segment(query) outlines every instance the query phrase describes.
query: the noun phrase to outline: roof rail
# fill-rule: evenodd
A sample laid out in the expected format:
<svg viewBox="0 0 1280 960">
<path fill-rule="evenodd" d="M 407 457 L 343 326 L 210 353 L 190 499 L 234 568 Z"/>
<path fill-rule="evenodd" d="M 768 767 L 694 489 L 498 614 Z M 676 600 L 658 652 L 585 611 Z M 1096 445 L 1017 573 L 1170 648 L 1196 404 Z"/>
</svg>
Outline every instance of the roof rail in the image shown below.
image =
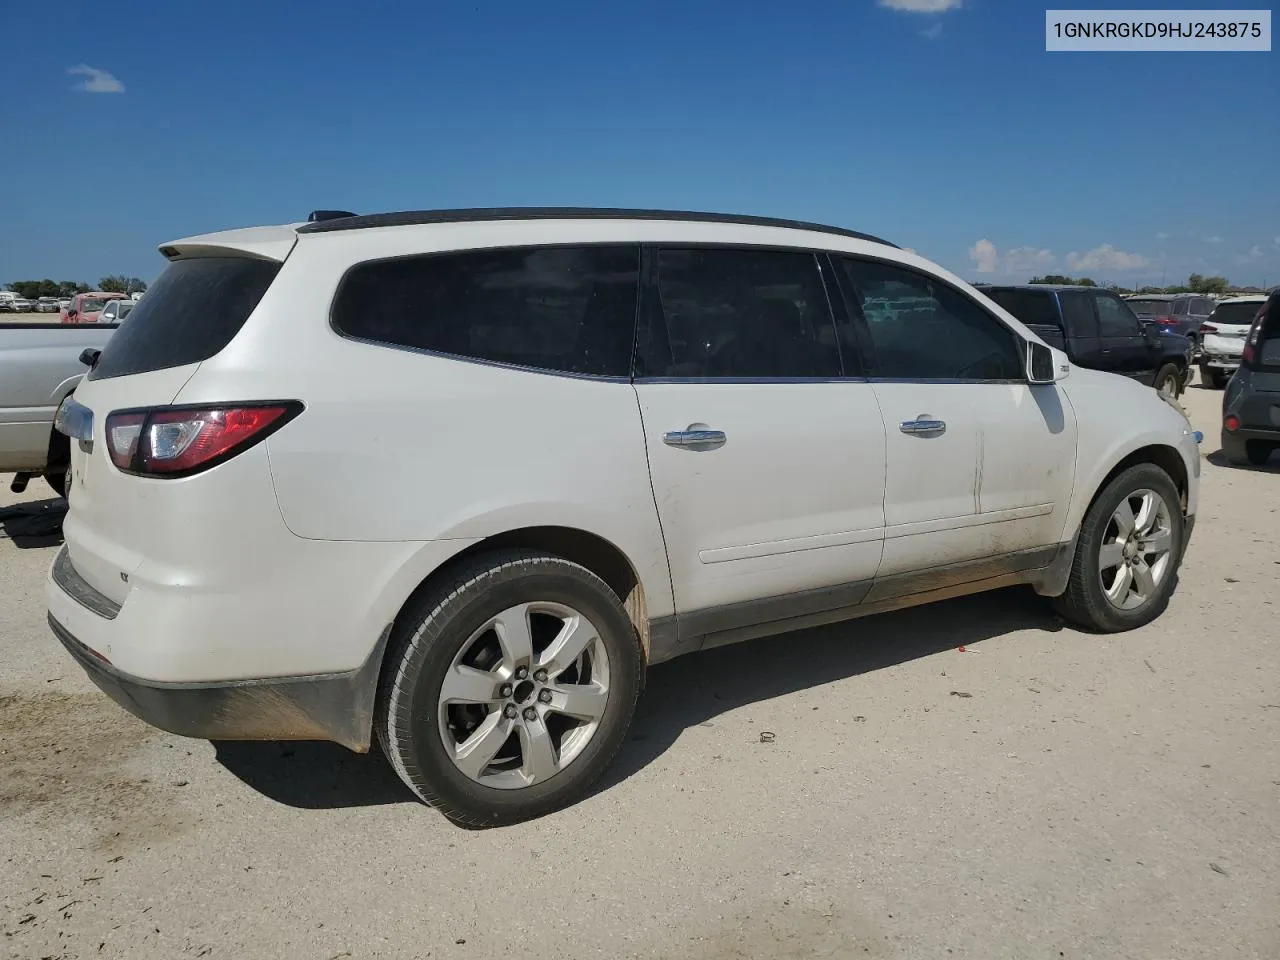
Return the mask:
<svg viewBox="0 0 1280 960">
<path fill-rule="evenodd" d="M 307 223 L 312 223 L 323 222 L 338 219 L 355 217 L 357 215 L 349 211 L 334 210 L 314 210 L 309 215 L 307 219 Z"/>
<path fill-rule="evenodd" d="M 896 244 L 872 235 L 837 227 L 809 222 L 756 216 L 671 210 L 571 207 L 502 207 L 496 208 L 467 208 L 394 212 L 358 216 L 337 212 L 333 218 L 316 216 L 333 211 L 316 211 L 308 223 L 298 228 L 298 233 L 320 233 L 378 227 L 509 220 L 566 219 L 662 220 L 776 227 L 823 233 L 854 238 L 897 248 Z"/>
</svg>

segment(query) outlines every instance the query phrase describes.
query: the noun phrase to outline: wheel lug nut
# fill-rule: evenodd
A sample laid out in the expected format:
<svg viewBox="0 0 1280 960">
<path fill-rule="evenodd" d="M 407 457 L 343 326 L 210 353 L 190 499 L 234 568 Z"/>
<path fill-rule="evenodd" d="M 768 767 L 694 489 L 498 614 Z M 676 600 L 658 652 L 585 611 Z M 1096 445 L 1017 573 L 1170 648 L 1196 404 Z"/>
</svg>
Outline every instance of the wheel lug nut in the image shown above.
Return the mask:
<svg viewBox="0 0 1280 960">
<path fill-rule="evenodd" d="M 513 687 L 509 684 L 505 684 L 500 687 L 499 692 L 501 697 L 506 698 L 510 697 L 513 692 Z"/>
<path fill-rule="evenodd" d="M 520 667 L 516 670 L 516 674 L 517 679 L 522 680 L 526 679 L 528 675 L 528 669 L 525 667 Z"/>
<path fill-rule="evenodd" d="M 552 699 L 552 694 L 550 690 L 545 689 L 539 692 L 539 700 L 544 703 L 549 703 Z"/>
<path fill-rule="evenodd" d="M 535 679 L 539 682 L 546 682 L 548 678 L 547 670 L 543 669 L 539 670 L 535 673 Z"/>
<path fill-rule="evenodd" d="M 532 721 L 537 719 L 537 714 L 533 707 L 529 707 L 524 710 L 523 714 L 525 721 Z"/>
<path fill-rule="evenodd" d="M 509 719 L 513 719 L 518 715 L 518 710 L 514 704 L 508 704 L 504 709 L 504 716 Z"/>
</svg>

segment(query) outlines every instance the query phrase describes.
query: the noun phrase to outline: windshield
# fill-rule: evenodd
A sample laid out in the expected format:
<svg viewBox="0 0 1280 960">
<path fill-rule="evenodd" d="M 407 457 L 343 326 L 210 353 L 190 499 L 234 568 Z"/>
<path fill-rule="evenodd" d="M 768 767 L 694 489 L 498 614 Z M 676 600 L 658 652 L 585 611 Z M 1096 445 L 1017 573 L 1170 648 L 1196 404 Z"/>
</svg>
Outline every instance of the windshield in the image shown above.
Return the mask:
<svg viewBox="0 0 1280 960">
<path fill-rule="evenodd" d="M 102 298 L 84 298 L 81 303 L 79 308 L 81 312 L 100 312 L 110 300 Z"/>
<path fill-rule="evenodd" d="M 1171 314 L 1169 301 L 1157 300 L 1131 299 L 1127 301 L 1129 307 L 1139 316 L 1162 316 Z"/>
<path fill-rule="evenodd" d="M 1257 302 L 1251 303 L 1226 303 L 1218 305 L 1209 319 L 1210 324 L 1239 325 L 1251 325 L 1258 312 L 1264 304 Z"/>
</svg>

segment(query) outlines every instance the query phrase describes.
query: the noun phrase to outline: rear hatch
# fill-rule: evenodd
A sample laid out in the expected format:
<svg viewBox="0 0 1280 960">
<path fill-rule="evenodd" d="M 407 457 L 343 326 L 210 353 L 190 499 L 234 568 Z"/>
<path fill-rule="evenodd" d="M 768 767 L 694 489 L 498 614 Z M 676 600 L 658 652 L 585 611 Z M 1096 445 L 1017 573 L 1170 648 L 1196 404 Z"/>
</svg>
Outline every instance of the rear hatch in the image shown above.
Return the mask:
<svg viewBox="0 0 1280 960">
<path fill-rule="evenodd" d="M 160 535 L 156 527 L 180 522 L 180 518 L 162 516 L 154 508 L 156 499 L 166 499 L 157 485 L 182 484 L 182 479 L 153 479 L 125 474 L 110 461 L 105 426 L 108 415 L 125 410 L 169 405 L 203 362 L 221 351 L 244 326 L 280 269 L 281 262 L 232 247 L 218 249 L 208 245 L 171 245 L 163 249 L 173 261 L 109 341 L 95 366 L 74 392 L 74 400 L 91 413 L 73 441 L 68 489 L 69 511 L 64 525 L 67 547 L 73 566 L 90 585 L 116 602 L 122 602 L 129 589 L 127 580 L 146 556 L 149 538 Z"/>
<path fill-rule="evenodd" d="M 1247 391 L 1241 399 L 1238 415 L 1246 427 L 1280 431 L 1280 297 L 1273 297 L 1266 314 L 1257 319 L 1248 337 L 1250 348 L 1245 364 L 1249 371 Z"/>
<path fill-rule="evenodd" d="M 1238 358 L 1242 353 L 1246 337 L 1262 303 L 1227 303 L 1219 304 L 1201 329 L 1203 351 L 1208 354 Z"/>
</svg>

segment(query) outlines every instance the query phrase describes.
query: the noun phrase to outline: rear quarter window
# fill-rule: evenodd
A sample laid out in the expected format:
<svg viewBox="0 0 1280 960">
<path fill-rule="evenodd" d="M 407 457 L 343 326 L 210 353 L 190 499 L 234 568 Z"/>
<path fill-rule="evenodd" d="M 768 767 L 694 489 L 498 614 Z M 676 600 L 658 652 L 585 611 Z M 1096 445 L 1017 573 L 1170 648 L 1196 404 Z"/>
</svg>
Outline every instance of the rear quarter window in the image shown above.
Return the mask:
<svg viewBox="0 0 1280 960">
<path fill-rule="evenodd" d="M 360 264 L 349 271 L 335 298 L 331 322 L 343 336 L 463 358 L 557 372 L 594 376 L 627 377 L 630 373 L 635 330 L 640 250 L 635 244 L 486 250 L 416 256 Z"/>
<path fill-rule="evenodd" d="M 280 269 L 279 262 L 241 257 L 187 259 L 171 263 L 128 315 L 128 323 L 121 325 L 107 342 L 97 365 L 87 376 L 91 381 L 137 374 L 204 361 L 215 355 L 231 341 L 261 300 Z"/>
</svg>

